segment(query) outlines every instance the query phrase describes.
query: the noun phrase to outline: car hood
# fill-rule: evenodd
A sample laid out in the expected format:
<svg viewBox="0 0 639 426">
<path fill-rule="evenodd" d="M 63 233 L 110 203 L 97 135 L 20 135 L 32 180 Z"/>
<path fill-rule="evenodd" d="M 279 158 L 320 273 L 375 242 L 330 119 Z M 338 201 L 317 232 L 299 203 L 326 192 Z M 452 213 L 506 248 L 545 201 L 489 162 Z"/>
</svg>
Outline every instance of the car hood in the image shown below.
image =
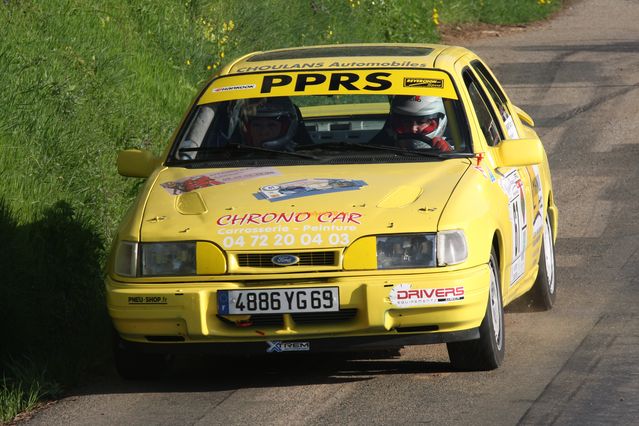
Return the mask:
<svg viewBox="0 0 639 426">
<path fill-rule="evenodd" d="M 470 162 L 463 159 L 450 159 L 445 161 L 392 164 L 370 164 L 335 166 L 308 166 L 260 167 L 236 169 L 190 169 L 171 167 L 159 172 L 147 198 L 140 233 L 142 241 L 174 241 L 179 240 L 212 241 L 224 249 L 237 250 L 261 250 L 342 247 L 362 236 L 380 234 L 436 231 L 439 218 L 448 199 Z"/>
</svg>

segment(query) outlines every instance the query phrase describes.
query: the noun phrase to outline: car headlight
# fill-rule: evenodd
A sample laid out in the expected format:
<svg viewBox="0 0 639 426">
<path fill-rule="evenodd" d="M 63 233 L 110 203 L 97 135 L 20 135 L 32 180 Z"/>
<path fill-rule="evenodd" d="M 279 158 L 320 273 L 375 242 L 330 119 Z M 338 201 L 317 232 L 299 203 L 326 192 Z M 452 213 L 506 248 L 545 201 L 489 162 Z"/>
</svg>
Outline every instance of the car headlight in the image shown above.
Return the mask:
<svg viewBox="0 0 639 426">
<path fill-rule="evenodd" d="M 449 231 L 442 231 L 437 233 L 437 264 L 440 266 L 444 266 L 458 264 L 463 262 L 467 259 L 468 255 L 467 245 L 465 235 L 462 230 L 451 230 Z"/>
<path fill-rule="evenodd" d="M 121 242 L 116 253 L 115 266 L 114 271 L 120 275 L 133 277 L 138 276 L 162 276 L 193 275 L 197 274 L 196 265 L 196 242 L 146 243 Z"/>
<path fill-rule="evenodd" d="M 403 234 L 399 235 L 376 236 L 377 264 L 377 269 L 411 268 L 432 267 L 436 266 L 436 257 L 435 252 L 436 234 Z"/>
<path fill-rule="evenodd" d="M 460 264 L 468 259 L 468 250 L 465 235 L 462 230 L 451 230 L 435 233 L 403 234 L 368 236 L 360 238 L 351 244 L 345 251 L 343 265 L 345 270 L 397 269 L 406 268 L 422 268 Z"/>
<path fill-rule="evenodd" d="M 195 242 L 181 242 L 177 243 L 144 243 L 140 245 L 141 256 L 140 254 L 141 263 L 140 268 L 142 276 L 190 275 L 196 275 L 196 247 Z"/>
</svg>

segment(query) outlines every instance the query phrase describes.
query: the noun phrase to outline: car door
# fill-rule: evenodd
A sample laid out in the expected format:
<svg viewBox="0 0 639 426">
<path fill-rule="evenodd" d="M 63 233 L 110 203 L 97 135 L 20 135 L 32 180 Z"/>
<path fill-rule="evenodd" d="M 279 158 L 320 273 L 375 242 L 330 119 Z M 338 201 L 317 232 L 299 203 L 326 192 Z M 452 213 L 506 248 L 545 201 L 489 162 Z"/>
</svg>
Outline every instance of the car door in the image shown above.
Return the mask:
<svg viewBox="0 0 639 426">
<path fill-rule="evenodd" d="M 484 140 L 486 149 L 486 161 L 481 163 L 481 168 L 486 168 L 488 173 L 493 173 L 497 178 L 497 182 L 508 199 L 508 212 L 511 231 L 509 241 L 505 248 L 507 256 L 505 260 L 509 261 L 505 282 L 507 286 L 504 296 L 510 299 L 510 294 L 518 291 L 515 287 L 523 283 L 523 279 L 530 270 L 532 259 L 529 248 L 532 234 L 531 220 L 534 211 L 530 175 L 526 167 L 517 167 L 509 168 L 497 167 L 491 159 L 497 157 L 496 152 L 498 146 L 505 139 L 519 139 L 519 130 L 508 107 L 508 102 L 501 101 L 499 108 L 480 78 L 473 69 L 471 64 L 466 64 L 462 70 L 462 77 L 481 131 L 481 136 Z M 476 147 L 483 144 L 475 144 Z"/>
<path fill-rule="evenodd" d="M 505 92 L 488 67 L 477 58 L 470 63 L 471 67 L 483 84 L 486 91 L 493 103 L 493 107 L 496 108 L 498 119 L 506 133 L 508 139 L 519 139 L 522 133 L 520 129 L 522 125 L 516 114 L 512 105 Z M 528 177 L 526 191 L 530 193 L 529 214 L 531 221 L 529 229 L 527 253 L 528 257 L 527 262 L 530 268 L 537 264 L 541 247 L 541 233 L 544 221 L 544 198 L 539 166 L 534 165 L 523 168 Z"/>
</svg>

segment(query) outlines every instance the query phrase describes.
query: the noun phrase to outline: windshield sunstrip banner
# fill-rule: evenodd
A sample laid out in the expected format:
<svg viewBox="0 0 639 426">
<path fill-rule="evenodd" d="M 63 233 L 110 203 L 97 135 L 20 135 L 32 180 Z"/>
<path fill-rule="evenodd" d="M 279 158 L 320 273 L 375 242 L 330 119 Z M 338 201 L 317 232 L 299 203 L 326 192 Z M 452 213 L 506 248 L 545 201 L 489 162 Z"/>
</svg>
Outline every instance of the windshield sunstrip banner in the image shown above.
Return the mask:
<svg viewBox="0 0 639 426">
<path fill-rule="evenodd" d="M 435 96 L 457 100 L 457 95 L 449 76 L 445 72 L 433 70 L 395 70 L 375 69 L 373 70 L 342 70 L 306 71 L 223 76 L 213 81 L 199 100 L 198 104 L 204 104 L 239 99 L 277 96 L 330 95 L 340 94 L 345 95 L 370 94 Z"/>
</svg>

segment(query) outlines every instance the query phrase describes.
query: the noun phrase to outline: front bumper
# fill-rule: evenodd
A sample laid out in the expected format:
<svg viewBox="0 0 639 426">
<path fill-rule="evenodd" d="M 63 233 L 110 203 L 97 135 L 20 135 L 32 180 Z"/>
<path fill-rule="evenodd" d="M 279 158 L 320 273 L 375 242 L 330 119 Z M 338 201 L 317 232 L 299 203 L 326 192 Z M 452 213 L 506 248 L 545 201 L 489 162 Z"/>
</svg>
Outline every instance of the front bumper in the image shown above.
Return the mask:
<svg viewBox="0 0 639 426">
<path fill-rule="evenodd" d="M 488 297 L 489 270 L 485 264 L 476 267 L 457 271 L 432 271 L 408 274 L 377 270 L 375 275 L 342 275 L 332 274 L 318 278 L 318 274 L 286 279 L 280 276 L 248 281 L 157 283 L 121 282 L 108 277 L 106 282 L 108 310 L 116 330 L 126 344 L 150 350 L 177 352 L 184 351 L 229 353 L 234 351 L 281 352 L 277 348 L 292 351 L 384 348 L 414 344 L 422 344 L 474 339 L 478 337 L 477 330 L 485 314 Z M 323 287 L 339 287 L 340 311 L 332 313 L 237 315 L 218 315 L 217 290 Z M 408 304 L 398 304 L 397 289 L 418 290 L 411 295 L 433 294 L 434 289 L 458 289 L 463 287 L 463 296 L 450 299 L 416 299 Z"/>
</svg>

